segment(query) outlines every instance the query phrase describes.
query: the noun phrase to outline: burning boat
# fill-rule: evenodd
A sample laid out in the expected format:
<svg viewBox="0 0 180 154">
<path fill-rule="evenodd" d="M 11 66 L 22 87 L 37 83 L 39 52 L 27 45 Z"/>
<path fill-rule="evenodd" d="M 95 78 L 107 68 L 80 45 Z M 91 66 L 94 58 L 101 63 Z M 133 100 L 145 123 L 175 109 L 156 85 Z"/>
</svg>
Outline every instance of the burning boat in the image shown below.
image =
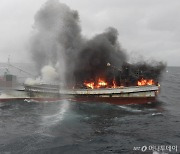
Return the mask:
<svg viewBox="0 0 180 154">
<path fill-rule="evenodd" d="M 153 103 L 159 91 L 159 86 L 155 85 L 135 86 L 126 87 L 106 88 L 88 89 L 90 88 L 84 89 L 61 89 L 57 88 L 58 86 L 51 85 L 47 85 L 45 89 L 44 85 L 42 89 L 42 85 L 32 85 L 34 86 L 25 85 L 25 90 L 29 96 L 29 98 L 31 98 L 37 100 L 54 100 L 69 99 L 82 102 L 103 102 L 115 104 L 138 104 Z"/>
<path fill-rule="evenodd" d="M 25 84 L 25 91 L 28 95 L 31 98 L 37 100 L 54 100 L 69 99 L 74 100 L 80 102 L 102 102 L 116 104 L 142 104 L 155 102 L 157 94 L 158 94 L 160 87 L 160 86 L 157 81 L 156 81 L 152 79 L 145 79 L 140 76 L 139 74 L 138 79 L 139 80 L 133 80 L 132 77 L 132 70 L 129 72 L 131 72 L 127 78 L 123 77 L 124 71 L 125 69 L 127 72 L 127 67 L 124 67 L 124 70 L 121 70 L 121 76 L 118 77 L 121 80 L 117 80 L 118 75 L 111 81 L 110 79 L 106 78 L 107 79 L 101 78 L 97 78 L 94 80 L 84 80 L 83 83 L 81 82 L 70 88 L 61 88 L 61 86 L 56 84 L 51 84 L 43 83 L 31 85 Z M 106 66 L 110 66 L 109 62 Z"/>
<path fill-rule="evenodd" d="M 160 78 L 161 73 L 164 67 L 163 63 L 156 63 L 154 62 L 149 64 L 143 61 L 133 64 L 129 64 L 127 52 L 121 47 L 118 37 L 118 32 L 116 28 L 110 27 L 106 29 L 102 33 L 98 34 L 93 37 L 88 39 L 82 35 L 78 12 L 70 9 L 69 7 L 56 1 L 46 3 L 35 15 L 35 21 L 33 26 L 35 31 L 30 44 L 30 55 L 36 66 L 38 77 L 46 79 L 44 83 L 25 84 L 22 92 L 27 93 L 27 97 L 30 98 L 42 100 L 69 99 L 80 101 L 97 102 L 105 102 L 119 104 L 133 104 L 154 102 L 159 89 L 158 83 Z M 49 80 L 51 82 L 57 81 L 57 83 L 61 82 L 65 85 L 53 84 L 48 84 Z M 45 68 L 50 68 L 50 70 L 45 71 Z M 49 74 L 47 78 L 46 73 Z"/>
</svg>

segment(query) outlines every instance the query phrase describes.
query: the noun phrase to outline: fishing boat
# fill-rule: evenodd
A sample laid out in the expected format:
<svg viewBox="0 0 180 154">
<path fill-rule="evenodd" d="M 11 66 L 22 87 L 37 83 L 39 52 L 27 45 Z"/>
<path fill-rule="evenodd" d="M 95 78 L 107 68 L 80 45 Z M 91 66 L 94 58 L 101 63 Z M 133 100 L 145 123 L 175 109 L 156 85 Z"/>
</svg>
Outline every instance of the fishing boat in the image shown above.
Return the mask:
<svg viewBox="0 0 180 154">
<path fill-rule="evenodd" d="M 75 89 L 77 88 L 71 89 L 61 89 L 58 85 L 42 84 L 37 84 L 35 85 L 25 85 L 25 89 L 24 90 L 31 99 L 38 100 L 51 100 L 49 101 L 56 100 L 69 99 L 80 102 L 102 102 L 114 104 L 140 104 L 151 103 L 155 102 L 157 94 L 158 94 L 160 87 L 159 85 L 155 85 L 135 86 L 126 87 L 106 88 L 99 88 L 95 89 L 87 88 Z"/>
<path fill-rule="evenodd" d="M 67 100 L 82 102 L 96 102 L 116 104 L 139 104 L 154 103 L 159 92 L 160 86 L 158 83 L 151 79 L 145 79 L 141 78 L 141 79 L 137 81 L 136 85 L 125 86 L 126 78 L 124 81 L 124 85 L 117 85 L 114 79 L 110 85 L 105 79 L 101 78 L 97 78 L 96 80 L 87 82 L 86 80 L 82 82 L 81 86 L 74 86 L 70 88 L 68 86 L 63 88 L 63 86 L 57 83 L 57 84 L 48 83 L 46 82 L 30 84 L 25 84 L 22 86 L 14 87 L 10 89 L 7 93 L 11 95 L 7 97 L 0 97 L 0 101 L 15 100 L 22 100 L 27 99 L 25 100 L 44 101 L 48 101 Z M 10 78 L 12 79 L 6 82 L 11 85 L 16 77 L 9 74 L 4 78 L 8 79 Z M 123 83 L 122 81 L 121 79 L 121 83 Z"/>
<path fill-rule="evenodd" d="M 159 94 L 160 85 L 152 85 L 136 86 L 122 87 L 124 86 L 113 88 L 97 88 L 93 89 L 89 88 L 81 88 L 63 89 L 58 85 L 47 84 L 43 84 L 27 85 L 25 83 L 24 87 L 11 90 L 9 90 L 11 97 L 4 98 L 0 98 L 0 101 L 15 100 L 32 99 L 38 101 L 53 101 L 69 99 L 69 100 L 81 102 L 96 102 L 116 104 L 139 104 L 154 103 L 156 99 L 158 92 Z"/>
</svg>

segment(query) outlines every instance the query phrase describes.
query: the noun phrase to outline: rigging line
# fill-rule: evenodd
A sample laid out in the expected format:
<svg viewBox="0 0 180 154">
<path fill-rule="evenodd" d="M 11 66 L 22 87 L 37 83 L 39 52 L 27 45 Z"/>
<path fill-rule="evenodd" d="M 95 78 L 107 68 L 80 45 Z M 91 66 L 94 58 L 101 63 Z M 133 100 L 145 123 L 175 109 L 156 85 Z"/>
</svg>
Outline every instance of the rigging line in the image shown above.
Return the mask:
<svg viewBox="0 0 180 154">
<path fill-rule="evenodd" d="M 9 66 L 13 67 L 27 74 L 32 76 L 33 77 L 37 77 L 35 75 L 28 72 L 22 69 L 12 65 L 12 64 L 9 63 Z"/>
</svg>

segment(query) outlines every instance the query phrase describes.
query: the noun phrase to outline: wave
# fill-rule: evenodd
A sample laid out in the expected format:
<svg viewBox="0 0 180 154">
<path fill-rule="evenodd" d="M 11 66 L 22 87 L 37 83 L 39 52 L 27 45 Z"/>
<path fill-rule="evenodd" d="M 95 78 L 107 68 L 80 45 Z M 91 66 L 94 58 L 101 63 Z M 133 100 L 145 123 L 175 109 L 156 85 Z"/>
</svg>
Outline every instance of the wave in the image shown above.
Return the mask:
<svg viewBox="0 0 180 154">
<path fill-rule="evenodd" d="M 159 116 L 163 115 L 163 114 L 159 112 L 157 113 L 152 113 L 152 116 Z"/>
<path fill-rule="evenodd" d="M 32 103 L 30 102 L 37 103 L 46 103 L 57 102 L 57 100 L 51 100 L 53 101 L 47 100 L 49 101 L 45 100 L 41 100 L 31 99 L 24 99 L 24 102 Z"/>
<path fill-rule="evenodd" d="M 58 123 L 58 124 L 65 118 L 65 114 L 69 108 L 70 105 L 68 101 L 66 100 L 65 99 L 62 103 L 61 105 L 60 103 L 59 110 L 56 114 L 55 112 L 55 114 L 42 116 L 42 120 L 43 122 L 42 124 L 46 126 L 50 126 L 54 125 Z"/>
<path fill-rule="evenodd" d="M 120 106 L 117 106 L 124 110 L 129 112 L 133 112 L 138 113 L 143 112 L 143 110 L 132 108 L 134 107 L 127 106 L 123 105 L 125 106 L 118 105 Z"/>
</svg>

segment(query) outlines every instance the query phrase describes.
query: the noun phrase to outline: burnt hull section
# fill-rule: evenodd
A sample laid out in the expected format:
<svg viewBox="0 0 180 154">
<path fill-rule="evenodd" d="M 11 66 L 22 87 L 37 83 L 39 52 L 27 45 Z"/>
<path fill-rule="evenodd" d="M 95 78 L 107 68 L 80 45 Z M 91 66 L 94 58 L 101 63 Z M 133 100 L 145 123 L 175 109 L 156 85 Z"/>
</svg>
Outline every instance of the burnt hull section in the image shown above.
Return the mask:
<svg viewBox="0 0 180 154">
<path fill-rule="evenodd" d="M 64 98 L 60 97 L 55 98 L 45 97 L 36 97 L 14 98 L 0 98 L 0 102 L 16 101 L 23 100 L 35 102 L 51 102 L 67 100 L 76 101 L 76 102 L 89 103 L 95 102 L 100 103 L 107 103 L 120 105 L 133 104 L 148 104 L 155 103 L 156 99 L 155 97 L 145 97 L 139 98 L 135 97 L 127 98 L 109 98 L 91 97 L 84 97 L 82 96 L 80 97 L 67 98 L 63 97 Z"/>
<path fill-rule="evenodd" d="M 92 102 L 107 103 L 115 104 L 119 105 L 132 104 L 142 104 L 155 103 L 155 99 L 156 101 L 155 97 L 140 97 L 142 98 L 137 97 L 123 98 L 124 97 L 114 98 L 109 98 L 93 97 L 77 97 L 73 100 L 80 102 Z"/>
<path fill-rule="evenodd" d="M 84 102 L 98 102 L 102 103 L 121 104 L 142 104 L 151 103 L 155 102 L 157 93 L 160 87 L 156 86 L 145 86 L 143 87 L 136 86 L 132 87 L 114 88 L 94 89 L 81 89 L 61 90 L 63 89 L 57 90 L 43 89 L 31 87 L 25 89 L 29 97 L 30 98 L 37 101 L 53 101 L 69 99 L 73 101 Z"/>
<path fill-rule="evenodd" d="M 122 104 L 139 104 L 154 103 L 156 99 L 157 94 L 159 90 L 159 87 L 154 85 L 155 86 L 138 86 L 128 87 L 116 88 L 84 89 L 61 89 L 54 87 L 53 88 L 49 86 L 45 88 L 40 86 L 26 86 L 24 90 L 20 90 L 9 94 L 11 94 L 11 97 L 14 93 L 16 95 L 13 97 L 4 98 L 0 98 L 0 102 L 16 100 L 38 101 L 40 102 L 49 101 L 47 102 L 63 100 L 68 100 L 80 102 L 90 102 L 88 103 L 95 102 L 106 103 L 117 104 L 121 105 Z"/>
</svg>

